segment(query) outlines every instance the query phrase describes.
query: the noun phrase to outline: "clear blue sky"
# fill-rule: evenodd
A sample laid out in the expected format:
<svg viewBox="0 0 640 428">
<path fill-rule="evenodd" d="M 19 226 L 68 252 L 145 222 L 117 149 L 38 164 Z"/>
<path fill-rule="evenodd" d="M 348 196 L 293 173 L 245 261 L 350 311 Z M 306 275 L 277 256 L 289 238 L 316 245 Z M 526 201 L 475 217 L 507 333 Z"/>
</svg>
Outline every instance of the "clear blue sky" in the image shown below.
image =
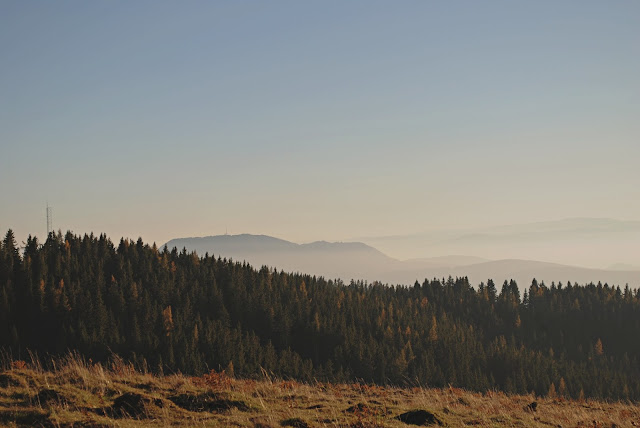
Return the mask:
<svg viewBox="0 0 640 428">
<path fill-rule="evenodd" d="M 0 229 L 13 228 L 20 240 L 30 233 L 44 237 L 46 201 L 54 207 L 54 228 L 82 233 L 92 231 L 162 243 L 171 238 L 229 233 L 264 233 L 299 242 L 409 233 L 442 228 L 476 227 L 572 217 L 640 218 L 640 1 L 423 1 L 248 2 L 80 1 L 1 1 L 0 10 Z"/>
</svg>

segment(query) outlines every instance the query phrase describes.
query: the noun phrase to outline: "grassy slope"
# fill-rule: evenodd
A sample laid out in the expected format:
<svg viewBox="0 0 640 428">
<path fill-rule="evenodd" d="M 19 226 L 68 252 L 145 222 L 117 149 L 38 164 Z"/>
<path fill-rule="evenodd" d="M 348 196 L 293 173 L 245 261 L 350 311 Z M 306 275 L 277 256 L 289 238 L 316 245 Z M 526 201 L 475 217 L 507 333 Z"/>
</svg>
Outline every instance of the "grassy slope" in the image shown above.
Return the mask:
<svg viewBox="0 0 640 428">
<path fill-rule="evenodd" d="M 636 404 L 587 401 L 572 401 L 497 393 L 479 394 L 456 389 L 396 388 L 363 385 L 305 384 L 271 379 L 265 375 L 263 380 L 238 380 L 214 373 L 197 378 L 180 375 L 158 376 L 137 372 L 122 362 L 113 364 L 108 368 L 71 357 L 55 364 L 55 369 L 46 371 L 39 367 L 14 361 L 10 368 L 0 372 L 0 426 L 111 426 L 134 427 L 151 425 L 269 427 L 289 426 L 300 427 L 396 427 L 409 426 L 394 418 L 408 410 L 421 409 L 431 412 L 446 426 L 595 427 L 623 427 L 640 426 L 640 406 Z M 525 410 L 526 405 L 535 400 L 539 403 L 536 412 Z"/>
</svg>

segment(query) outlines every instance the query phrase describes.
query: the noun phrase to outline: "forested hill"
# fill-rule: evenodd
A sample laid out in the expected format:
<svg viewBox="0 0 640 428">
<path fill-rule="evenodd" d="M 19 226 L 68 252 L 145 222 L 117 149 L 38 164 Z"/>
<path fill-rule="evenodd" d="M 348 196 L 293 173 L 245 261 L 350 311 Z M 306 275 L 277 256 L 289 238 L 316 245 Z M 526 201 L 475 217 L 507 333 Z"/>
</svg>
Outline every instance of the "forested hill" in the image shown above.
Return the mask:
<svg viewBox="0 0 640 428">
<path fill-rule="evenodd" d="M 66 353 L 70 348 L 96 361 L 108 359 L 112 352 L 152 369 L 199 374 L 212 369 L 232 369 L 236 376 L 254 376 L 263 369 L 281 376 L 305 380 L 319 379 L 333 381 L 358 380 L 369 382 L 431 386 L 452 385 L 481 391 L 493 388 L 514 392 L 640 400 L 640 292 L 608 285 L 532 284 L 522 298 L 514 281 L 497 287 L 490 280 L 473 288 L 466 278 L 429 280 L 403 287 L 356 283 L 347 284 L 301 274 L 290 274 L 217 258 L 158 248 L 124 239 L 116 245 L 103 235 L 51 235 L 43 245 L 31 237 L 20 251 L 10 230 L 0 245 L 0 345 L 17 358 L 25 358 L 28 349 L 41 355 Z"/>
</svg>

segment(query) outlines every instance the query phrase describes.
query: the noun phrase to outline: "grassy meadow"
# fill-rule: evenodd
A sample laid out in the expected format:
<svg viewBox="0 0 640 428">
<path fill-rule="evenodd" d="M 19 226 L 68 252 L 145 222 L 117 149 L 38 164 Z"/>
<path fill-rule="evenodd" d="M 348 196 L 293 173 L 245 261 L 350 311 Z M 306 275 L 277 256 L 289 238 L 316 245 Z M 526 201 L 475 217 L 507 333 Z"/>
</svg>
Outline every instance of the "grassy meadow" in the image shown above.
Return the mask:
<svg viewBox="0 0 640 428">
<path fill-rule="evenodd" d="M 12 360 L 0 374 L 0 426 L 30 426 L 73 427 L 77 426 L 132 427 L 152 426 L 253 427 L 398 427 L 416 425 L 430 426 L 527 427 L 623 427 L 640 426 L 640 405 L 629 403 L 567 400 L 561 397 L 535 397 L 531 395 L 508 395 L 498 392 L 476 393 L 454 388 L 435 389 L 426 387 L 386 387 L 362 384 L 328 384 L 319 382 L 307 384 L 273 378 L 266 372 L 261 379 L 235 379 L 223 373 L 214 372 L 198 377 L 175 374 L 160 376 L 142 372 L 118 359 L 106 366 L 71 355 L 65 359 L 53 361 L 47 370 L 38 364 Z"/>
</svg>

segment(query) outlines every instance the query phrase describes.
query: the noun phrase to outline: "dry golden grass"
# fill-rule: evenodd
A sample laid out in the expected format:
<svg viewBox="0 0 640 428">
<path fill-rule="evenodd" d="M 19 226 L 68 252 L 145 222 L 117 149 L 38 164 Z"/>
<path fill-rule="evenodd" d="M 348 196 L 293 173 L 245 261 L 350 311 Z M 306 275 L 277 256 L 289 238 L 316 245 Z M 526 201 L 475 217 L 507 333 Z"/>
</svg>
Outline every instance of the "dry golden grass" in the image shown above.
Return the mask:
<svg viewBox="0 0 640 428">
<path fill-rule="evenodd" d="M 198 378 L 180 375 L 158 376 L 136 371 L 129 365 L 117 360 L 108 367 L 84 361 L 76 356 L 69 356 L 47 371 L 37 365 L 14 361 L 10 368 L 0 372 L 0 426 L 45 426 L 60 427 L 83 426 L 136 427 L 141 426 L 264 427 L 404 427 L 409 426 L 395 417 L 411 410 L 424 410 L 423 415 L 434 415 L 424 423 L 454 427 L 474 426 L 479 427 L 640 427 L 640 408 L 637 404 L 538 398 L 531 396 L 511 395 L 495 392 L 480 394 L 457 389 L 398 388 L 356 384 L 303 384 L 291 381 L 275 380 L 265 374 L 263 381 L 231 379 L 223 373 L 212 373 Z M 538 401 L 536 412 L 525 409 L 534 401 Z"/>
</svg>

